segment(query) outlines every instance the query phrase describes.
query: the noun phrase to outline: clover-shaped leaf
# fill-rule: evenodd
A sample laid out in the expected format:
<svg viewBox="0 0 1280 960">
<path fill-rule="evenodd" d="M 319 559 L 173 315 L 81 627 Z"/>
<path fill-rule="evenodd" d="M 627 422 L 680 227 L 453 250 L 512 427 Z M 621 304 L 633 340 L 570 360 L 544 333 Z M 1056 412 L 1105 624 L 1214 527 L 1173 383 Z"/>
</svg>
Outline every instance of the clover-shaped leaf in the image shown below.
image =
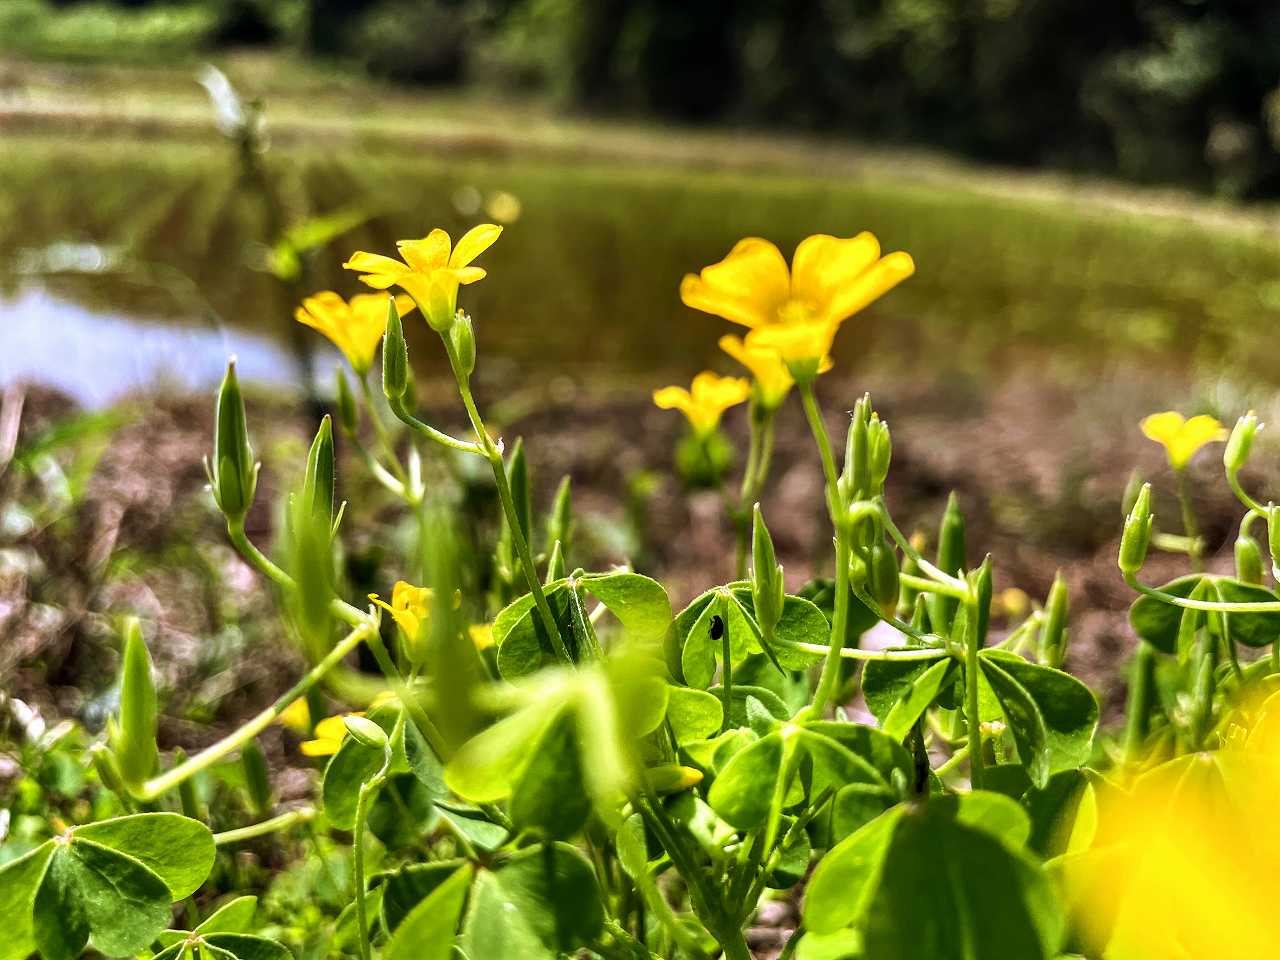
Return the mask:
<svg viewBox="0 0 1280 960">
<path fill-rule="evenodd" d="M 589 862 L 574 848 L 560 842 L 522 850 L 493 871 L 480 871 L 474 882 L 460 945 L 467 956 L 492 960 L 553 960 L 562 954 L 571 954 L 594 941 L 602 932 L 605 918 L 597 880 Z M 403 953 L 404 958 L 420 956 L 416 953 Z M 388 953 L 389 960 L 398 960 L 399 956 Z M 412 917 L 400 929 L 405 930 Z"/>
<path fill-rule="evenodd" d="M 571 591 L 578 590 L 593 597 L 613 614 L 628 639 L 639 642 L 656 641 L 663 636 L 671 622 L 670 603 L 662 586 L 651 578 L 628 572 L 582 574 L 557 580 L 543 588 L 562 637 L 571 652 L 579 659 L 588 642 L 586 638 L 577 636 Z M 526 594 L 507 606 L 494 620 L 493 635 L 498 648 L 498 669 L 504 678 L 510 680 L 531 674 L 556 661 L 554 644 L 547 635 L 531 594 Z"/>
<path fill-rule="evenodd" d="M 219 960 L 291 960 L 293 956 L 286 947 L 272 940 L 248 933 L 257 905 L 257 897 L 247 896 L 234 899 L 213 913 L 191 931 L 166 931 L 157 938 L 166 948 L 155 955 L 154 960 L 194 960 L 198 957 L 209 957 Z"/>
<path fill-rule="evenodd" d="M 154 941 L 168 923 L 171 903 L 192 893 L 206 878 L 214 860 L 213 836 L 204 824 L 170 813 L 146 813 L 75 827 L 0 869 L 0 959 L 23 958 L 38 950 L 46 960 L 74 960 L 91 941 L 98 950 L 111 956 L 135 953 Z"/>
</svg>

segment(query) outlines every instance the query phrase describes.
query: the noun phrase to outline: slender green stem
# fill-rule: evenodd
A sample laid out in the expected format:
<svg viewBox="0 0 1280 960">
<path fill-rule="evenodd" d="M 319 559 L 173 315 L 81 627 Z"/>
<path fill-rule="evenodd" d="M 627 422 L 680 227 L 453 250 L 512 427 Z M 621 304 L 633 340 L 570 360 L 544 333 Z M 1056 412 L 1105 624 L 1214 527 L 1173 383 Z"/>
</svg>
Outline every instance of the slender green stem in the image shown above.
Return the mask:
<svg viewBox="0 0 1280 960">
<path fill-rule="evenodd" d="M 544 627 L 558 657 L 566 664 L 573 663 L 543 589 L 528 540 L 521 525 L 506 472 L 505 462 L 500 449 L 490 437 L 473 398 L 468 381 L 462 376 L 457 376 L 458 389 L 484 454 L 489 461 L 515 549 L 520 560 L 525 579 Z M 452 346 L 448 346 L 451 360 L 453 356 Z"/>
<path fill-rule="evenodd" d="M 282 589 L 293 591 L 297 589 L 296 583 L 290 575 L 259 550 L 248 538 L 242 521 L 238 522 L 229 519 L 227 525 L 229 539 L 241 554 L 252 566 Z M 369 614 L 336 597 L 329 602 L 329 610 L 333 616 L 353 627 L 370 626 L 376 624 Z"/>
<path fill-rule="evenodd" d="M 840 515 L 841 497 L 838 485 L 838 476 L 829 436 L 811 382 L 800 384 L 802 403 L 821 458 L 827 488 L 826 492 L 828 507 L 835 530 L 835 585 L 831 638 L 812 702 L 812 714 L 822 717 L 834 694 L 839 680 L 841 653 L 846 635 L 850 591 L 849 572 L 850 553 L 846 519 Z"/>
<path fill-rule="evenodd" d="M 215 846 L 226 846 L 285 830 L 296 824 L 308 822 L 316 816 L 316 810 L 311 807 L 305 807 L 290 811 L 264 821 L 244 827 L 214 834 L 213 838 Z"/>
<path fill-rule="evenodd" d="M 388 405 L 392 411 L 401 422 L 435 442 L 447 448 L 481 456 L 485 455 L 484 451 L 479 443 L 461 440 L 443 432 L 417 419 L 405 409 L 402 398 L 388 398 Z"/>
<path fill-rule="evenodd" d="M 1249 494 L 1240 483 L 1238 470 L 1227 470 L 1227 477 L 1229 486 L 1242 504 L 1258 515 L 1265 516 L 1267 511 L 1267 507 Z"/>
<path fill-rule="evenodd" d="M 921 593 L 931 593 L 944 595 L 960 600 L 967 599 L 967 590 L 953 584 L 940 582 L 931 578 L 924 578 L 905 573 L 900 573 L 900 584 Z"/>
<path fill-rule="evenodd" d="M 878 500 L 877 503 L 885 528 L 892 538 L 909 558 L 931 579 L 954 590 L 967 591 L 968 587 L 964 579 L 944 572 L 922 555 L 914 547 L 893 520 L 882 500 Z"/>
<path fill-rule="evenodd" d="M 377 788 L 372 780 L 361 785 L 358 795 L 353 838 L 354 879 L 356 900 L 356 909 L 359 933 L 359 942 L 362 960 L 371 960 L 372 953 L 370 942 L 366 900 L 366 881 L 364 863 L 364 845 L 365 823 L 370 794 Z"/>
<path fill-rule="evenodd" d="M 975 623 L 976 615 L 971 609 L 970 616 L 966 618 L 965 703 L 965 717 L 971 774 L 970 781 L 973 789 L 982 789 L 984 782 L 984 767 L 982 754 L 981 725 L 979 710 L 979 649 L 981 638 Z"/>
<path fill-rule="evenodd" d="M 284 712 L 286 708 L 303 695 L 362 642 L 374 632 L 369 625 L 361 625 L 353 630 L 341 641 L 306 675 L 271 705 L 224 738 L 165 773 L 145 782 L 133 793 L 139 800 L 152 800 L 174 788 L 189 777 L 206 769 L 241 747 L 264 730 Z"/>
<path fill-rule="evenodd" d="M 949 758 L 933 771 L 937 777 L 942 778 L 948 774 L 969 756 L 971 748 L 967 743 L 955 751 Z"/>
<path fill-rule="evenodd" d="M 1177 470 L 1176 475 L 1176 486 L 1184 531 L 1188 544 L 1187 552 L 1193 569 L 1198 572 L 1203 569 L 1202 555 L 1203 551 L 1203 543 L 1199 534 L 1197 520 L 1187 484 L 1185 470 Z"/>
<path fill-rule="evenodd" d="M 1240 602 L 1210 601 L 1179 597 L 1157 590 L 1139 582 L 1134 574 L 1125 574 L 1125 581 L 1131 588 L 1144 595 L 1181 608 L 1220 613 L 1269 613 L 1280 612 L 1280 600 L 1274 601 Z"/>
<path fill-rule="evenodd" d="M 952 655 L 945 649 L 935 647 L 901 650 L 873 650 L 858 648 L 848 648 L 840 647 L 839 656 L 845 659 L 860 661 L 920 661 L 941 659 Z M 828 654 L 831 648 L 829 645 L 810 643 L 782 638 L 775 638 L 775 643 L 789 648 L 817 654 Z"/>
<path fill-rule="evenodd" d="M 396 451 L 394 443 L 378 409 L 375 398 L 369 383 L 368 374 L 358 376 L 362 397 L 364 401 L 377 438 L 391 467 L 391 472 L 402 485 L 407 485 L 407 475 Z"/>
</svg>

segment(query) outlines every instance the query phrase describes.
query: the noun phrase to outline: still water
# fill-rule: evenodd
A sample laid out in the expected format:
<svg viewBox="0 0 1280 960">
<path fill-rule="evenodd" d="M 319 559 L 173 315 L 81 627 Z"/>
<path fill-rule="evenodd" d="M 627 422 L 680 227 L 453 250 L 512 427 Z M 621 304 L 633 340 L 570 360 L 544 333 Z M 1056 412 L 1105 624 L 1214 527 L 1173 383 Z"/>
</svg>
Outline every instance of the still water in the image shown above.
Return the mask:
<svg viewBox="0 0 1280 960">
<path fill-rule="evenodd" d="M 885 249 L 907 249 L 917 258 L 918 275 L 845 328 L 837 357 L 852 371 L 871 365 L 919 378 L 963 374 L 980 382 L 1031 363 L 1048 380 L 1086 384 L 1105 369 L 1113 375 L 1184 382 L 1225 372 L 1249 389 L 1280 384 L 1280 364 L 1249 345 L 1280 320 L 1279 244 L 1269 235 L 1235 233 L 1174 218 L 1104 211 L 1070 202 L 1001 198 L 937 185 L 486 159 L 373 158 L 315 149 L 268 155 L 269 193 L 244 178 L 233 151 L 220 145 L 164 145 L 115 141 L 85 144 L 16 137 L 0 145 L 0 379 L 48 382 L 91 406 L 158 384 L 203 388 L 214 382 L 232 352 L 249 380 L 297 383 L 295 304 L 300 294 L 328 287 L 350 295 L 360 286 L 339 264 L 355 248 L 391 253 L 396 238 L 420 236 L 437 224 L 456 234 L 484 218 L 508 221 L 505 237 L 483 257 L 490 277 L 465 293 L 484 352 L 514 376 L 536 379 L 559 375 L 604 383 L 684 378 L 717 359 L 715 341 L 726 325 L 682 307 L 676 294 L 681 274 L 717 259 L 744 234 L 773 238 L 786 253 L 807 233 L 876 231 Z M 266 270 L 281 231 L 333 212 L 354 213 L 359 223 L 305 260 L 305 277 L 291 285 Z M 414 364 L 439 362 L 438 351 L 420 335 Z M 334 357 L 319 344 L 312 365 L 326 368 Z"/>
</svg>

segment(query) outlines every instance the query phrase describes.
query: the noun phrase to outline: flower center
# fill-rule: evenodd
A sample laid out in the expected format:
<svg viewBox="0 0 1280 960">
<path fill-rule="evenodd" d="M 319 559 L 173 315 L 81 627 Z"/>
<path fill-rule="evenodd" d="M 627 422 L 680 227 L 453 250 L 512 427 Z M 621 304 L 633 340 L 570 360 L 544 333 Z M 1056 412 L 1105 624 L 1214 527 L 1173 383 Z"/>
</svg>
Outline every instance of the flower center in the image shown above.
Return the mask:
<svg viewBox="0 0 1280 960">
<path fill-rule="evenodd" d="M 794 299 L 787 299 L 778 309 L 777 314 L 779 322 L 786 325 L 802 325 L 811 322 L 814 318 L 814 310 L 808 302 Z"/>
</svg>

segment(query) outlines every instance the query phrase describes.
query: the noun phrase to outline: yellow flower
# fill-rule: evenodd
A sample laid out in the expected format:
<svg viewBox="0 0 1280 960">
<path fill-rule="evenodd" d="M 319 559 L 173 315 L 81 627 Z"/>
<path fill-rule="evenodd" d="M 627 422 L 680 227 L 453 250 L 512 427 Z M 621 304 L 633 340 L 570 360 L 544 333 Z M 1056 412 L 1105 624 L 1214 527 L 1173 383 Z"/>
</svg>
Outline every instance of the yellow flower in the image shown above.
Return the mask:
<svg viewBox="0 0 1280 960">
<path fill-rule="evenodd" d="M 883 295 L 914 272 L 913 259 L 903 251 L 881 256 L 878 240 L 868 231 L 845 240 L 827 235 L 811 235 L 797 246 L 790 270 L 777 246 L 761 238 L 742 239 L 723 260 L 683 279 L 680 294 L 684 304 L 751 328 L 746 345 L 775 350 L 786 360 L 818 360 L 826 356 L 839 324 Z"/>
<path fill-rule="evenodd" d="M 355 712 L 327 717 L 315 724 L 314 739 L 301 742 L 300 749 L 304 756 L 313 757 L 331 756 L 337 752 L 347 734 L 344 718 L 348 716 L 365 716 L 365 712 Z"/>
<path fill-rule="evenodd" d="M 1247 960 L 1280 956 L 1280 922 L 1272 902 L 1276 864 L 1280 859 L 1280 829 L 1273 810 L 1280 785 L 1280 742 L 1275 739 L 1280 700 L 1273 694 L 1252 725 L 1236 727 L 1225 748 L 1176 758 L 1138 778 L 1131 793 L 1099 794 L 1098 831 L 1091 850 L 1080 857 L 1065 857 L 1065 878 L 1084 907 L 1085 928 L 1098 941 L 1110 937 L 1104 956 L 1118 960 Z"/>
<path fill-rule="evenodd" d="M 734 335 L 725 335 L 717 342 L 721 349 L 740 363 L 752 373 L 759 401 L 766 408 L 773 409 L 779 406 L 786 397 L 794 383 L 794 379 L 785 361 L 777 350 L 766 345 L 746 342 Z M 832 360 L 825 356 L 818 370 L 819 374 L 832 368 Z"/>
<path fill-rule="evenodd" d="M 416 645 L 423 631 L 423 625 L 429 620 L 430 608 L 433 592 L 430 588 L 414 586 L 405 581 L 399 581 L 393 586 L 392 600 L 389 605 L 376 594 L 370 594 L 369 599 L 390 613 L 407 641 L 412 645 Z"/>
<path fill-rule="evenodd" d="M 465 233 L 454 247 L 447 231 L 435 228 L 423 240 L 398 240 L 397 247 L 404 261 L 362 251 L 354 252 L 342 267 L 362 273 L 360 280 L 378 290 L 397 285 L 409 293 L 435 329 L 444 331 L 452 324 L 456 311 L 458 285 L 474 283 L 486 277 L 486 270 L 471 265 L 472 261 L 496 241 L 502 231 L 501 226 L 482 223 Z"/>
<path fill-rule="evenodd" d="M 484 650 L 493 646 L 494 640 L 492 628 L 492 624 L 478 624 L 469 627 L 469 636 L 477 650 Z"/>
<path fill-rule="evenodd" d="M 307 735 L 311 733 L 311 723 L 308 703 L 305 697 L 299 697 L 284 710 L 277 719 L 279 723 L 301 735 Z"/>
<path fill-rule="evenodd" d="M 725 410 L 748 399 L 751 389 L 749 382 L 744 378 L 721 377 L 711 371 L 705 371 L 694 377 L 690 391 L 674 385 L 654 391 L 652 400 L 660 409 L 678 409 L 684 413 L 696 435 L 705 437 L 716 429 Z"/>
<path fill-rule="evenodd" d="M 321 332 L 341 350 L 357 373 L 363 376 L 371 367 L 385 330 L 387 318 L 387 298 L 379 294 L 357 294 L 347 301 L 333 291 L 323 291 L 304 299 L 303 305 L 295 310 L 295 317 L 297 321 Z M 397 312 L 402 317 L 414 308 L 414 301 L 408 296 L 395 297 Z"/>
<path fill-rule="evenodd" d="M 1208 443 L 1226 441 L 1229 432 L 1215 419 L 1206 415 L 1199 415 L 1186 420 L 1176 411 L 1166 411 L 1148 416 L 1141 421 L 1140 427 L 1145 436 L 1165 447 L 1170 464 L 1176 470 L 1182 470 L 1199 450 Z"/>
</svg>

